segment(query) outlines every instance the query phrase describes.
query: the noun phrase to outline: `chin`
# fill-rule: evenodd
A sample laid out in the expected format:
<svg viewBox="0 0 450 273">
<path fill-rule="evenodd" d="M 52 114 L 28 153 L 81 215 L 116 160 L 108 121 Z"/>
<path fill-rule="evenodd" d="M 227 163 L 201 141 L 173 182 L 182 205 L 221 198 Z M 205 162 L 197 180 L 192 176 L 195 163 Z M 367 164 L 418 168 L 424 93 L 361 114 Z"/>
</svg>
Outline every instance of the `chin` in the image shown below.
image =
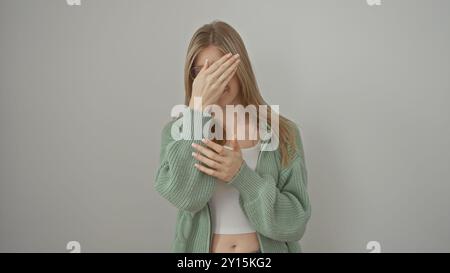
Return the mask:
<svg viewBox="0 0 450 273">
<path fill-rule="evenodd" d="M 230 105 L 233 104 L 234 106 L 234 103 L 233 103 L 237 95 L 237 94 L 233 92 L 232 93 L 230 89 L 226 89 L 223 93 L 223 94 L 220 99 L 218 103 L 219 106 L 223 108 L 225 108 L 226 105 Z"/>
</svg>

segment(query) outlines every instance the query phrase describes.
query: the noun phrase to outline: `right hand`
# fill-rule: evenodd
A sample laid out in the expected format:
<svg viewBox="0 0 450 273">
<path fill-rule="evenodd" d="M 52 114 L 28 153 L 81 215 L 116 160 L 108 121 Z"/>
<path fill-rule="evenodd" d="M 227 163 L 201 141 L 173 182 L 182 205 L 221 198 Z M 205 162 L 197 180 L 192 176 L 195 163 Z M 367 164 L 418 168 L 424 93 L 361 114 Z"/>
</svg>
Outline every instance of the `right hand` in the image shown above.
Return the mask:
<svg viewBox="0 0 450 273">
<path fill-rule="evenodd" d="M 232 56 L 231 52 L 223 56 L 209 67 L 208 60 L 206 60 L 204 65 L 193 81 L 192 93 L 189 105 L 190 108 L 194 109 L 194 97 L 202 97 L 202 109 L 195 109 L 198 110 L 203 110 L 207 106 L 216 103 L 222 94 L 226 86 L 236 72 L 240 60 L 238 53 Z"/>
</svg>

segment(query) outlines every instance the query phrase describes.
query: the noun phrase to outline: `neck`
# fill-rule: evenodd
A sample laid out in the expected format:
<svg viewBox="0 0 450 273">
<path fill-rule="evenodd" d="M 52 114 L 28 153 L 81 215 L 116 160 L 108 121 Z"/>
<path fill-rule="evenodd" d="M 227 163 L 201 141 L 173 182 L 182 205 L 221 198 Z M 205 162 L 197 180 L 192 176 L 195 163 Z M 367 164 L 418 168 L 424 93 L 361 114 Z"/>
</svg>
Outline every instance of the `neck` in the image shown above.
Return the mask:
<svg viewBox="0 0 450 273">
<path fill-rule="evenodd" d="M 236 112 L 231 116 L 232 120 L 228 122 L 234 123 L 234 129 L 227 128 L 227 117 L 224 108 L 223 111 L 223 115 L 220 120 L 220 122 L 224 131 L 223 135 L 227 142 L 231 139 L 234 134 L 237 138 L 238 129 L 240 132 L 244 132 L 245 139 L 237 139 L 242 140 L 252 141 L 252 140 L 256 143 L 259 137 L 258 130 L 257 119 L 253 119 L 255 122 L 250 123 L 250 118 L 247 118 L 248 114 L 245 114 L 244 124 L 238 124 L 239 120 L 238 119 L 238 113 Z M 232 105 L 242 105 L 241 101 L 238 103 Z M 252 124 L 255 123 L 257 124 Z"/>
</svg>

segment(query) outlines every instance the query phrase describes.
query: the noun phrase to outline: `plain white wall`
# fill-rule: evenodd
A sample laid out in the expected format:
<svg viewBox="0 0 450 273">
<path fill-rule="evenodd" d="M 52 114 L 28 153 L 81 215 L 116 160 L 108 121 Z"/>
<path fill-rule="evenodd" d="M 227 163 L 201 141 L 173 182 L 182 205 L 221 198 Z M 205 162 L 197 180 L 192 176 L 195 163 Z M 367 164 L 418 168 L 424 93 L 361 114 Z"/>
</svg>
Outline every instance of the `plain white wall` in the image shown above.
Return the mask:
<svg viewBox="0 0 450 273">
<path fill-rule="evenodd" d="M 367 241 L 380 241 L 383 251 L 450 251 L 449 181 L 450 85 L 450 2 L 443 0 L 382 0 L 382 6 L 368 6 L 365 0 L 325 1 L 155 1 L 81 0 L 81 6 L 70 7 L 63 1 L 1 0 L 0 6 L 0 251 L 65 251 L 67 241 L 79 240 L 83 251 L 169 251 L 173 236 L 176 210 L 152 189 L 158 165 L 160 130 L 169 117 L 172 106 L 183 102 L 183 65 L 188 43 L 196 28 L 215 19 L 224 20 L 236 28 L 246 44 L 262 94 L 270 104 L 278 104 L 282 113 L 301 125 L 308 170 L 312 217 L 302 243 L 304 252 L 366 252 Z"/>
</svg>

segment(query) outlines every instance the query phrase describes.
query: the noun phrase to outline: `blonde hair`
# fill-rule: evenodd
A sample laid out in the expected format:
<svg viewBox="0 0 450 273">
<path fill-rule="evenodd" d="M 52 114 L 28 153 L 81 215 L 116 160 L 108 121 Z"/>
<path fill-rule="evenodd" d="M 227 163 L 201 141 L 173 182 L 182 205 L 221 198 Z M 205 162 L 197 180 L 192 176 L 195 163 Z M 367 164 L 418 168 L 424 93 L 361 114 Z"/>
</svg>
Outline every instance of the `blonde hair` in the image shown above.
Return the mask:
<svg viewBox="0 0 450 273">
<path fill-rule="evenodd" d="M 240 95 L 243 102 L 243 106 L 252 105 L 258 108 L 259 105 L 267 105 L 267 118 L 266 122 L 271 125 L 270 115 L 277 114 L 264 100 L 261 96 L 251 64 L 243 41 L 237 31 L 227 23 L 215 19 L 213 22 L 201 26 L 194 34 L 188 47 L 184 71 L 185 95 L 185 104 L 188 105 L 191 98 L 193 78 L 189 74 L 196 57 L 202 49 L 212 45 L 217 47 L 223 54 L 230 52 L 234 54 L 239 53 L 241 62 L 236 72 L 240 88 Z M 279 148 L 282 166 L 287 166 L 294 155 L 290 152 L 296 149 L 295 123 L 278 114 L 279 118 Z M 258 116 L 258 125 L 259 123 L 259 114 Z"/>
</svg>

